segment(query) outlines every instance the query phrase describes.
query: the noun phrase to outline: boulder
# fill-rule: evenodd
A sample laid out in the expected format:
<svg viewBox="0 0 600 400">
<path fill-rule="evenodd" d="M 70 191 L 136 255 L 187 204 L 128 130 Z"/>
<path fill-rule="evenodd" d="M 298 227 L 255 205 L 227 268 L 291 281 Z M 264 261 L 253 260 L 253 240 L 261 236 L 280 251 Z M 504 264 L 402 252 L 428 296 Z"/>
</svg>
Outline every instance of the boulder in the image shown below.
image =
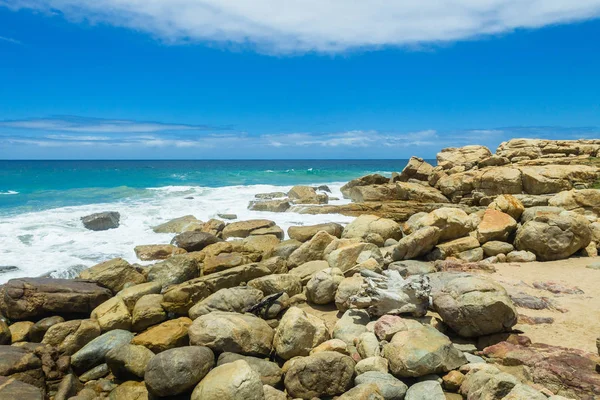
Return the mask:
<svg viewBox="0 0 600 400">
<path fill-rule="evenodd" d="M 313 187 L 305 186 L 295 186 L 287 192 L 287 196 L 291 199 L 295 201 L 299 200 L 302 204 L 306 204 L 311 203 L 318 204 L 317 197 L 317 193 Z"/>
<path fill-rule="evenodd" d="M 0 312 L 13 320 L 36 318 L 52 315 L 70 316 L 75 315 L 88 315 L 92 310 L 112 296 L 111 291 L 92 282 L 80 280 L 41 278 L 20 278 L 11 280 L 0 287 Z"/>
<path fill-rule="evenodd" d="M 137 335 L 130 343 L 143 346 L 155 353 L 160 353 L 170 349 L 187 345 L 189 341 L 188 336 L 188 330 L 192 322 L 189 318 L 183 317 L 166 321 L 147 330 Z"/>
<path fill-rule="evenodd" d="M 323 342 L 314 348 L 310 351 L 310 355 L 320 352 L 327 351 L 333 351 L 341 353 L 341 354 L 350 355 L 349 346 L 343 341 L 339 339 L 331 339 Z"/>
<path fill-rule="evenodd" d="M 506 255 L 506 262 L 533 262 L 537 260 L 537 258 L 535 254 L 529 251 L 523 251 L 512 251 Z"/>
<path fill-rule="evenodd" d="M 573 189 L 577 183 L 583 183 L 594 182 L 598 177 L 598 171 L 596 167 L 583 165 L 549 165 L 547 166 L 523 166 L 519 168 L 522 174 L 523 190 L 525 193 L 537 195 L 541 194 L 556 193 Z"/>
<path fill-rule="evenodd" d="M 273 329 L 263 320 L 251 314 L 242 314 L 227 312 L 212 312 L 212 313 L 200 316 L 193 322 L 189 329 L 190 344 L 210 347 L 215 353 L 228 352 L 233 352 L 248 355 L 258 355 L 267 356 L 270 352 L 274 334 Z"/>
<path fill-rule="evenodd" d="M 284 232 L 279 226 L 276 225 L 268 228 L 263 228 L 257 229 L 251 232 L 249 236 L 255 236 L 270 235 L 274 236 L 278 239 L 281 240 L 285 237 L 285 233 Z"/>
<path fill-rule="evenodd" d="M 376 384 L 362 384 L 356 386 L 348 391 L 337 398 L 337 400 L 385 400 Z"/>
<path fill-rule="evenodd" d="M 199 346 L 187 346 L 184 347 L 167 350 L 153 357 L 148 363 L 145 371 L 144 380 L 150 392 L 154 395 L 164 397 L 173 396 L 188 392 L 198 384 L 208 373 L 215 366 L 214 355 L 210 348 Z"/>
<path fill-rule="evenodd" d="M 519 250 L 525 250 L 530 251 L 536 255 L 539 260 L 546 261 L 564 259 L 569 257 L 578 251 L 588 246 L 591 241 L 592 234 L 589 226 L 589 222 L 582 216 L 573 212 L 568 211 L 564 211 L 557 215 L 555 214 L 539 213 L 519 228 L 515 240 L 515 247 Z"/>
<path fill-rule="evenodd" d="M 202 267 L 202 274 L 207 275 L 245 264 L 247 264 L 251 262 L 250 258 L 243 254 L 236 252 L 231 253 L 221 253 L 217 255 L 207 255 L 204 260 Z"/>
<path fill-rule="evenodd" d="M 362 276 L 357 275 L 343 279 L 340 283 L 337 289 L 335 296 L 335 300 L 336 308 L 341 311 L 344 312 L 349 309 L 352 305 L 351 301 L 353 297 L 359 294 L 362 290 L 365 281 Z"/>
<path fill-rule="evenodd" d="M 144 261 L 163 260 L 168 258 L 172 256 L 186 253 L 185 249 L 169 244 L 159 244 L 155 245 L 140 245 L 135 247 L 134 250 L 138 259 Z"/>
<path fill-rule="evenodd" d="M 385 184 L 389 182 L 389 178 L 379 174 L 371 174 L 352 180 L 340 188 L 344 198 L 349 198 L 350 191 L 353 187 L 371 185 L 380 185 Z"/>
<path fill-rule="evenodd" d="M 214 311 L 220 311 L 242 313 L 246 311 L 249 307 L 258 303 L 264 296 L 262 291 L 249 286 L 242 286 L 230 288 L 221 289 L 214 293 L 190 308 L 189 313 L 190 318 L 194 320 L 203 315 L 209 314 Z"/>
<path fill-rule="evenodd" d="M 95 308 L 90 315 L 91 319 L 97 321 L 102 331 L 104 332 L 117 329 L 131 330 L 132 318 L 128 308 L 120 297 L 113 297 Z"/>
<path fill-rule="evenodd" d="M 420 275 L 432 273 L 437 271 L 437 270 L 432 262 L 419 261 L 413 260 L 406 260 L 404 261 L 397 261 L 392 263 L 388 265 L 388 270 L 397 271 L 404 278 L 415 275 Z"/>
<path fill-rule="evenodd" d="M 398 240 L 402 237 L 402 233 L 401 226 L 393 220 L 372 215 L 361 215 L 345 227 L 341 237 L 350 239 L 354 238 L 381 246 L 383 245 L 386 240 L 390 238 Z"/>
<path fill-rule="evenodd" d="M 312 261 L 301 264 L 300 266 L 292 269 L 289 273 L 299 277 L 303 285 L 307 284 L 314 274 L 329 268 L 329 265 L 327 261 L 315 260 L 317 261 Z"/>
<path fill-rule="evenodd" d="M 69 399 L 74 396 L 85 387 L 83 385 L 79 380 L 74 374 L 67 374 L 62 380 L 58 386 L 56 393 L 53 400 L 64 400 Z"/>
<path fill-rule="evenodd" d="M 354 243 L 339 248 L 327 254 L 325 258 L 331 268 L 337 268 L 344 273 L 346 273 L 358 265 L 372 258 L 379 267 L 383 267 L 383 257 L 379 248 L 375 244 L 369 243 Z"/>
<path fill-rule="evenodd" d="M 124 330 L 117 329 L 106 333 L 94 339 L 88 343 L 78 351 L 71 356 L 71 365 L 76 372 L 81 373 L 105 362 L 105 356 L 112 348 L 127 344 L 133 339 L 133 334 Z"/>
<path fill-rule="evenodd" d="M 337 289 L 340 283 L 344 278 L 343 272 L 337 268 L 328 268 L 314 274 L 306 284 L 306 292 L 307 300 L 312 303 L 321 305 L 328 304 L 334 301 Z"/>
<path fill-rule="evenodd" d="M 335 352 L 320 352 L 315 354 L 293 360 L 286 373 L 284 382 L 288 395 L 294 398 L 309 399 L 317 397 L 326 397 L 339 395 L 347 391 L 352 387 L 355 364 L 351 357 Z"/>
<path fill-rule="evenodd" d="M 244 238 L 250 236 L 251 232 L 257 229 L 264 228 L 268 228 L 274 226 L 275 224 L 273 221 L 261 219 L 251 220 L 235 222 L 227 225 L 222 232 L 223 239 L 227 239 L 233 237 Z"/>
<path fill-rule="evenodd" d="M 7 399 L 34 400 L 44 400 L 44 395 L 41 389 L 33 385 L 28 384 L 14 378 L 7 378 L 0 375 L 0 398 Z"/>
<path fill-rule="evenodd" d="M 396 261 L 411 259 L 424 255 L 430 252 L 439 241 L 442 231 L 436 227 L 430 226 L 428 227 L 422 228 L 411 234 L 400 239 L 398 244 L 394 248 L 392 255 L 393 260 Z"/>
<path fill-rule="evenodd" d="M 254 279 L 248 282 L 248 286 L 253 287 L 259 290 L 266 296 L 281 292 L 286 292 L 290 297 L 302 292 L 302 285 L 301 280 L 297 275 L 289 274 L 272 274 L 266 276 Z"/>
<path fill-rule="evenodd" d="M 594 220 L 600 217 L 600 189 L 585 189 L 581 190 L 572 190 L 559 193 L 550 198 L 548 202 L 549 206 L 559 207 L 571 211 L 587 216 Z"/>
<path fill-rule="evenodd" d="M 86 229 L 94 231 L 103 231 L 111 229 L 119 228 L 120 214 L 117 212 L 112 211 L 110 212 L 104 212 L 92 214 L 87 216 L 81 217 L 81 221 Z"/>
<path fill-rule="evenodd" d="M 331 235 L 324 231 L 320 231 L 311 239 L 303 244 L 290 255 L 287 261 L 288 268 L 293 268 L 310 261 L 321 260 L 324 258 L 324 250 L 336 237 Z"/>
<path fill-rule="evenodd" d="M 507 214 L 517 221 L 519 220 L 521 216 L 525 209 L 524 205 L 519 199 L 512 195 L 508 194 L 503 194 L 496 197 L 488 207 L 489 209 L 493 209 Z"/>
<path fill-rule="evenodd" d="M 177 235 L 172 239 L 171 244 L 178 247 L 190 252 L 200 251 L 209 245 L 222 241 L 223 240 L 210 233 L 193 231 L 195 232 L 185 232 Z"/>
<path fill-rule="evenodd" d="M 496 256 L 499 254 L 507 254 L 513 251 L 514 247 L 512 244 L 501 241 L 489 241 L 482 245 L 482 248 L 486 257 Z"/>
<path fill-rule="evenodd" d="M 41 359 L 36 355 L 25 348 L 14 346 L 4 345 L 0 347 L 0 377 L 14 378 L 25 383 L 30 384 L 45 390 L 45 375 L 43 371 L 44 366 Z"/>
<path fill-rule="evenodd" d="M 173 256 L 168 259 L 148 267 L 148 281 L 160 283 L 163 287 L 163 288 L 169 285 L 178 284 L 193 279 L 199 275 L 199 262 L 194 254 L 185 254 L 181 255 Z"/>
<path fill-rule="evenodd" d="M 299 248 L 302 243 L 300 241 L 293 239 L 289 239 L 279 243 L 271 250 L 272 256 L 281 257 L 286 259 L 298 248 Z"/>
<path fill-rule="evenodd" d="M 5 321 L 0 319 L 0 345 L 10 345 L 11 343 L 11 333 L 8 325 Z"/>
<path fill-rule="evenodd" d="M 437 189 L 426 184 L 407 182 L 396 182 L 396 200 L 409 201 L 413 201 L 421 203 L 449 203 L 448 198 L 441 192 Z"/>
<path fill-rule="evenodd" d="M 472 236 L 467 236 L 462 238 L 456 239 L 438 244 L 432 252 L 428 255 L 428 259 L 433 260 L 442 260 L 452 256 L 454 256 L 462 252 L 477 248 L 480 246 L 480 242 Z"/>
<path fill-rule="evenodd" d="M 163 295 L 159 294 L 149 294 L 140 298 L 136 303 L 132 313 L 132 330 L 138 332 L 142 331 L 151 326 L 161 323 L 167 319 L 167 314 L 161 304 L 163 300 Z"/>
<path fill-rule="evenodd" d="M 283 192 L 270 192 L 268 193 L 261 193 L 255 194 L 255 198 L 263 200 L 267 200 L 287 197 L 287 193 Z"/>
<path fill-rule="evenodd" d="M 374 329 L 375 334 L 379 340 L 389 342 L 395 334 L 402 331 L 406 331 L 410 329 L 418 329 L 422 326 L 419 322 L 409 319 L 405 319 L 395 315 L 383 315 L 375 322 Z"/>
<path fill-rule="evenodd" d="M 406 393 L 405 400 L 446 400 L 446 397 L 444 393 L 440 384 L 436 381 L 427 380 L 429 381 L 419 382 L 411 386 Z"/>
<path fill-rule="evenodd" d="M 480 276 L 472 276 L 448 273 L 441 273 L 444 285 L 433 285 L 432 296 L 434 309 L 438 312 L 443 321 L 459 335 L 465 337 L 475 337 L 507 331 L 517 323 L 517 313 L 512 301 L 502 286 L 491 279 Z"/>
<path fill-rule="evenodd" d="M 127 283 L 140 284 L 146 281 L 145 277 L 126 261 L 120 258 L 116 258 L 96 265 L 85 270 L 79 274 L 79 278 L 98 282 L 102 286 L 109 288 L 115 293 L 123 289 L 124 285 Z"/>
<path fill-rule="evenodd" d="M 385 400 L 400 400 L 404 399 L 408 389 L 407 385 L 387 372 L 369 371 L 357 376 L 354 381 L 356 385 L 372 384 L 376 385 L 379 391 Z"/>
<path fill-rule="evenodd" d="M 58 350 L 60 354 L 73 355 L 87 344 L 101 335 L 101 330 L 99 325 L 96 321 L 88 320 L 73 320 L 55 324 L 49 327 L 43 338 L 42 343 L 49 345 Z"/>
<path fill-rule="evenodd" d="M 257 211 L 278 212 L 285 212 L 291 207 L 290 202 L 286 199 L 277 199 L 275 200 L 266 200 L 250 201 L 248 207 L 249 210 Z"/>
<path fill-rule="evenodd" d="M 155 294 L 159 294 L 162 289 L 162 285 L 157 282 L 148 282 L 141 284 L 137 285 L 128 287 L 117 293 L 118 297 L 122 298 L 125 304 L 130 311 L 133 312 L 135 305 L 139 299 L 146 295 Z"/>
<path fill-rule="evenodd" d="M 437 227 L 440 231 L 439 240 L 443 241 L 456 239 L 467 235 L 475 229 L 472 218 L 463 210 L 455 208 L 442 207 L 435 210 L 424 216 L 416 221 L 415 222 L 417 228 L 432 227 Z"/>
<path fill-rule="evenodd" d="M 265 400 L 262 382 L 258 373 L 254 371 L 246 361 L 242 360 L 235 361 L 218 366 L 209 372 L 196 387 L 192 393 L 191 400 L 219 399 L 222 400 Z"/>
<path fill-rule="evenodd" d="M 278 356 L 286 360 L 298 356 L 307 356 L 314 347 L 329 339 L 329 332 L 323 321 L 317 317 L 307 313 L 296 307 L 292 307 L 285 312 L 281 319 L 273 341 L 273 346 Z"/>
<path fill-rule="evenodd" d="M 37 322 L 33 325 L 29 331 L 29 341 L 36 343 L 41 343 L 46 332 L 53 326 L 57 324 L 62 323 L 65 321 L 63 317 L 59 316 L 51 316 L 43 319 Z"/>
<path fill-rule="evenodd" d="M 431 326 L 422 326 L 422 327 L 399 332 L 395 334 L 389 343 L 383 346 L 383 355 L 389 362 L 389 366 L 393 375 L 400 378 L 405 377 L 418 377 L 450 371 L 459 367 L 467 362 L 463 354 L 453 346 L 449 339 Z"/>
<path fill-rule="evenodd" d="M 109 393 L 108 400 L 118 400 L 122 399 L 133 400 L 146 400 L 149 398 L 147 389 L 143 382 L 132 381 L 128 381 L 121 384 Z"/>
<path fill-rule="evenodd" d="M 253 370 L 258 373 L 263 384 L 275 387 L 278 387 L 282 381 L 283 374 L 277 363 L 256 357 L 246 356 L 233 353 L 227 353 L 227 352 L 220 355 L 217 362 L 217 366 L 241 360 L 246 361 Z"/>
<path fill-rule="evenodd" d="M 305 242 L 309 240 L 317 234 L 320 230 L 326 232 L 331 235 L 340 238 L 344 229 L 342 225 L 336 223 L 330 222 L 332 223 L 325 223 L 314 225 L 292 226 L 288 228 L 287 232 L 289 237 L 296 240 L 300 242 Z"/>
<path fill-rule="evenodd" d="M 355 340 L 359 340 L 360 336 L 368 330 L 366 326 L 370 321 L 370 316 L 366 310 L 352 309 L 348 309 L 336 323 L 333 330 L 333 338 L 341 339 L 349 345 L 354 345 Z"/>
<path fill-rule="evenodd" d="M 277 236 L 269 234 L 270 235 L 252 235 L 244 239 L 243 240 L 243 245 L 245 250 L 252 253 L 256 253 L 261 254 L 261 257 L 269 257 L 273 249 L 276 245 L 280 243 L 280 240 Z"/>
<path fill-rule="evenodd" d="M 10 325 L 9 327 L 11 338 L 12 343 L 22 342 L 29 341 L 29 334 L 31 329 L 34 325 L 34 323 L 30 321 L 19 321 L 21 322 L 16 322 Z"/>
<path fill-rule="evenodd" d="M 446 148 L 441 150 L 436 157 L 438 164 L 443 166 L 448 169 L 459 166 L 463 166 L 467 169 L 471 169 L 480 162 L 493 155 L 487 147 L 478 145 L 471 145 L 458 148 Z"/>
<path fill-rule="evenodd" d="M 87 371 L 78 377 L 82 383 L 86 383 L 92 380 L 97 380 L 104 377 L 110 373 L 110 371 L 107 364 L 105 363 L 97 366 Z"/>
<path fill-rule="evenodd" d="M 156 233 L 180 233 L 188 231 L 200 230 L 203 223 L 195 218 L 193 215 L 187 215 L 166 222 L 160 225 L 154 227 L 153 230 Z"/>
<path fill-rule="evenodd" d="M 482 219 L 477 228 L 477 238 L 481 244 L 493 240 L 503 241 L 507 241 L 509 237 L 517 228 L 517 221 L 509 215 L 503 212 L 488 208 L 485 212 Z"/>
<path fill-rule="evenodd" d="M 372 371 L 387 373 L 389 369 L 387 359 L 379 356 L 372 356 L 370 357 L 364 358 L 356 364 L 355 369 L 356 375 L 360 375 Z"/>
<path fill-rule="evenodd" d="M 357 341 L 355 342 L 356 348 L 360 356 L 364 359 L 369 358 L 376 357 L 380 355 L 380 345 L 379 341 L 377 337 L 373 332 L 368 331 L 363 333 L 359 336 Z M 387 359 L 386 361 L 386 373 L 387 371 Z"/>
<path fill-rule="evenodd" d="M 117 347 L 114 347 L 105 354 L 105 359 L 108 366 L 113 375 L 119 379 L 124 380 L 133 379 L 131 380 L 143 379 L 147 365 L 154 356 L 154 353 L 146 348 L 138 345 L 125 344 Z"/>
<path fill-rule="evenodd" d="M 411 179 L 415 179 L 421 181 L 428 181 L 429 177 L 433 172 L 434 167 L 430 164 L 421 158 L 415 157 L 411 157 L 406 165 L 398 177 L 398 181 L 406 182 Z"/>
</svg>

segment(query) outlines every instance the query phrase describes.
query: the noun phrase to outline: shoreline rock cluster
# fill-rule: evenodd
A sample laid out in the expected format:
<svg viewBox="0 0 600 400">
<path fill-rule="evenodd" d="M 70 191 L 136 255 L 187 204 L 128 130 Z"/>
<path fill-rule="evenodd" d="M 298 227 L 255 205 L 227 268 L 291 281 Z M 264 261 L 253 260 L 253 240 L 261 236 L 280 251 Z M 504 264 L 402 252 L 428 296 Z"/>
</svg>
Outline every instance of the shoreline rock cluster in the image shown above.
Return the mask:
<svg viewBox="0 0 600 400">
<path fill-rule="evenodd" d="M 597 255 L 600 238 L 600 190 L 592 188 L 600 175 L 590 156 L 599 156 L 600 141 L 542 141 L 516 140 L 502 144 L 494 156 L 482 145 L 441 151 L 436 167 L 414 157 L 403 171 L 388 178 L 372 175 L 349 182 L 341 192 L 356 203 L 339 206 L 328 205 L 327 188 L 296 186 L 289 193 L 259 194 L 250 207 L 272 211 L 345 207 L 380 202 L 365 211 L 355 207 L 357 218 L 345 226 L 334 223 L 290 227 L 286 232 L 269 219 L 226 222 L 218 219 L 203 222 L 188 214 L 154 228 L 155 232 L 174 234 L 171 243 L 137 246 L 138 259 L 156 262 L 145 267 L 116 258 L 81 271 L 77 279 L 19 278 L 0 286 L 0 398 L 72 400 L 173 398 L 198 400 L 371 399 L 423 399 L 590 400 L 600 397 L 600 375 L 595 371 L 599 355 L 533 342 L 514 328 L 520 316 L 510 294 L 488 275 L 496 263 L 556 260 Z M 408 215 L 389 219 L 380 213 L 403 208 Z M 429 205 L 413 212 L 416 203 Z"/>
</svg>

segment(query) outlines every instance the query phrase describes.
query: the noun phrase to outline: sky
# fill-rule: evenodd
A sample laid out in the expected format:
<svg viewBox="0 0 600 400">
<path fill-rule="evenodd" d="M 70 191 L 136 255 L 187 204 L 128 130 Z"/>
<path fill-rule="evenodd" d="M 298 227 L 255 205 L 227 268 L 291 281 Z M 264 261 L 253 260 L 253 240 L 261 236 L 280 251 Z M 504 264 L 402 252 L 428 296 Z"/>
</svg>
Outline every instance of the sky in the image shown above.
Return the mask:
<svg viewBox="0 0 600 400">
<path fill-rule="evenodd" d="M 432 157 L 442 148 L 482 143 L 493 150 L 503 141 L 518 137 L 561 139 L 600 138 L 600 0 L 432 0 L 428 2 L 377 0 L 0 0 L 0 159 L 271 159 L 338 158 L 342 159 Z"/>
</svg>

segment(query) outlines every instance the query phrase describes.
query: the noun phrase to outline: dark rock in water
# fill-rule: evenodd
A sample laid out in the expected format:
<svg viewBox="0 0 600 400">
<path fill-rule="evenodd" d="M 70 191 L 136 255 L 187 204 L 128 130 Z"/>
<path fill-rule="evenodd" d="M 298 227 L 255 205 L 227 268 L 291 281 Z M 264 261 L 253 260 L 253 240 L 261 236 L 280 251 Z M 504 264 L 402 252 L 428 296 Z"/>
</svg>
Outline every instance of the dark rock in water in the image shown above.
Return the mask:
<svg viewBox="0 0 600 400">
<path fill-rule="evenodd" d="M 13 378 L 8 378 L 0 376 L 0 398 L 5 399 L 35 400 L 43 400 L 44 398 L 42 391 L 38 388 L 32 385 L 20 381 Z"/>
<path fill-rule="evenodd" d="M 0 266 L 0 274 L 11 272 L 13 272 L 19 270 L 19 268 L 15 266 Z"/>
<path fill-rule="evenodd" d="M 331 192 L 330 188 L 326 185 L 321 185 L 317 187 L 316 186 L 315 190 L 322 191 L 326 192 L 331 193 Z"/>
<path fill-rule="evenodd" d="M 105 212 L 97 213 L 82 217 L 81 220 L 86 229 L 97 231 L 101 231 L 118 228 L 121 215 L 117 212 L 112 211 L 110 212 Z"/>
<path fill-rule="evenodd" d="M 92 368 L 105 362 L 105 356 L 112 348 L 116 348 L 128 343 L 133 339 L 134 335 L 130 332 L 124 330 L 116 329 L 108 332 L 98 337 L 87 344 L 80 350 L 71 356 L 71 364 L 75 371 L 79 373 L 85 372 Z"/>
<path fill-rule="evenodd" d="M 41 278 L 21 278 L 8 281 L 4 286 L 0 287 L 0 312 L 12 320 L 21 320 L 42 317 L 49 315 L 89 315 L 93 309 L 110 298 L 112 294 L 110 290 L 102 287 L 93 282 L 82 280 L 76 280 Z"/>
<path fill-rule="evenodd" d="M 238 218 L 239 217 L 235 214 L 225 214 L 219 213 L 221 214 L 217 214 L 219 218 L 221 218 L 227 220 L 233 220 Z"/>
<path fill-rule="evenodd" d="M 192 200 L 195 198 L 192 196 L 187 196 L 189 197 L 184 197 L 184 199 L 188 200 Z"/>
<path fill-rule="evenodd" d="M 192 232 L 185 232 L 180 234 L 176 236 L 172 239 L 171 244 L 184 249 L 189 252 L 199 251 L 203 249 L 207 246 L 214 243 L 221 242 L 223 240 L 207 232 L 200 232 L 194 231 Z"/>
</svg>

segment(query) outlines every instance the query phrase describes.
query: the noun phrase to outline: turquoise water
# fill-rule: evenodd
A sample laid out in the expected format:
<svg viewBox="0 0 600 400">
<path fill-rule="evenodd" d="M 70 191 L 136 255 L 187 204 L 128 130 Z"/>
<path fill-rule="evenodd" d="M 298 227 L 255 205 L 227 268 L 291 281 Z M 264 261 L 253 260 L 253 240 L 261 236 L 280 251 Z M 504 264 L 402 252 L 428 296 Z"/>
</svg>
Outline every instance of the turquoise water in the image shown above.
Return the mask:
<svg viewBox="0 0 600 400">
<path fill-rule="evenodd" d="M 388 174 L 392 171 L 400 171 L 406 164 L 406 160 L 264 160 L 220 161 L 0 161 L 0 213 L 16 213 L 36 211 L 59 207 L 112 202 L 128 198 L 152 197 L 155 193 L 146 189 L 169 186 L 199 186 L 208 188 L 231 186 L 265 184 L 277 186 L 337 182 L 344 182 L 369 173 L 378 172 Z"/>
<path fill-rule="evenodd" d="M 0 266 L 10 266 L 9 272 L 0 272 L 0 284 L 14 277 L 49 275 L 57 277 L 72 277 L 81 269 L 119 256 L 130 262 L 144 263 L 137 259 L 133 249 L 136 245 L 169 243 L 174 235 L 153 233 L 152 227 L 176 217 L 190 214 L 203 221 L 217 217 L 221 213 L 236 214 L 239 220 L 266 218 L 272 220 L 285 231 L 291 226 L 329 222 L 348 223 L 354 218 L 336 214 L 308 215 L 295 212 L 274 213 L 248 210 L 248 205 L 258 193 L 278 191 L 286 192 L 295 184 L 327 184 L 332 191 L 331 196 L 339 198 L 329 204 L 343 204 L 348 202 L 340 193 L 341 186 L 348 181 L 366 174 L 377 172 L 387 175 L 404 168 L 407 160 L 312 160 L 280 161 L 0 161 Z M 121 214 L 120 226 L 116 229 L 99 232 L 85 230 L 80 217 L 102 211 L 117 211 Z"/>
</svg>

